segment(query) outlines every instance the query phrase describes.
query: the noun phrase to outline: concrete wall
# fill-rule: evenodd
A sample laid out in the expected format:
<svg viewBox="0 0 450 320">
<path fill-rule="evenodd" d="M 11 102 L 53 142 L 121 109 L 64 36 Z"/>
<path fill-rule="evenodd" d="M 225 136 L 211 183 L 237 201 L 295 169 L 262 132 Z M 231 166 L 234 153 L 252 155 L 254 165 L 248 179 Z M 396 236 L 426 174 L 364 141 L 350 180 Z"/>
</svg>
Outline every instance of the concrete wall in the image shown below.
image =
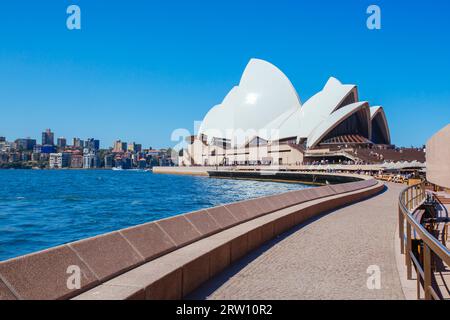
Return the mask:
<svg viewBox="0 0 450 320">
<path fill-rule="evenodd" d="M 13 259 L 0 263 L 0 299 L 67 299 L 76 297 L 78 299 L 176 299 L 184 296 L 251 250 L 290 228 L 320 213 L 374 194 L 383 188 L 383 184 L 372 179 L 329 186 L 318 187 L 233 203 L 168 218 L 93 237 Z M 73 277 L 80 275 L 80 288 L 77 287 Z"/>
<path fill-rule="evenodd" d="M 226 178 L 245 179 L 258 180 L 281 181 L 293 181 L 308 184 L 318 185 L 337 184 L 349 182 L 360 181 L 362 176 L 360 175 L 342 174 L 320 173 L 291 172 L 279 171 L 268 172 L 266 171 L 238 171 L 234 170 L 228 171 L 213 170 L 208 172 L 209 176 L 213 178 Z M 370 178 L 365 176 L 364 176 L 364 178 Z"/>
<path fill-rule="evenodd" d="M 431 138 L 428 141 L 426 147 L 427 180 L 436 185 L 450 189 L 450 124 L 442 129 Z"/>
<path fill-rule="evenodd" d="M 162 166 L 160 167 L 153 167 L 153 173 L 160 174 L 168 174 L 189 175 L 193 175 L 208 176 L 208 171 L 216 170 L 216 167 L 206 166 L 201 166 L 177 167 L 179 166 L 167 167 Z"/>
</svg>

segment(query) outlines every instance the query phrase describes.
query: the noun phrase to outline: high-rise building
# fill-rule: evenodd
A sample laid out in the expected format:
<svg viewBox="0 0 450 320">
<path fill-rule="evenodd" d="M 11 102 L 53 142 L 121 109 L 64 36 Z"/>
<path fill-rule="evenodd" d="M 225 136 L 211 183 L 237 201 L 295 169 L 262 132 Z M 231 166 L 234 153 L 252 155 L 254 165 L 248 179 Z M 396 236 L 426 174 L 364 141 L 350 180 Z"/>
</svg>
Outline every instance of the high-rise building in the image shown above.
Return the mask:
<svg viewBox="0 0 450 320">
<path fill-rule="evenodd" d="M 73 138 L 73 147 L 76 148 L 84 148 L 84 141 L 79 138 Z"/>
<path fill-rule="evenodd" d="M 62 153 L 51 153 L 49 157 L 49 167 L 52 169 L 56 169 L 65 168 L 69 167 L 70 161 L 70 153 L 66 153 L 64 152 Z"/>
<path fill-rule="evenodd" d="M 121 149 L 122 145 L 121 140 L 117 140 L 114 142 L 113 151 L 114 152 L 121 152 Z"/>
<path fill-rule="evenodd" d="M 128 144 L 127 149 L 128 151 L 136 153 L 137 152 L 141 152 L 142 150 L 142 145 L 140 144 L 138 144 L 134 142 Z"/>
<path fill-rule="evenodd" d="M 18 139 L 15 141 L 16 147 L 18 150 L 23 151 L 32 151 L 36 144 L 36 140 L 34 139 L 26 138 L 24 139 Z"/>
<path fill-rule="evenodd" d="M 116 140 L 114 143 L 113 153 L 114 152 L 118 153 L 122 152 L 126 152 L 127 150 L 127 143 L 120 140 Z"/>
<path fill-rule="evenodd" d="M 6 142 L 6 138 L 2 136 L 0 136 L 0 144 L 2 142 Z"/>
<path fill-rule="evenodd" d="M 57 147 L 61 149 L 65 148 L 67 144 L 67 140 L 63 137 L 61 137 L 57 139 Z"/>
<path fill-rule="evenodd" d="M 85 141 L 85 143 L 84 148 L 95 151 L 98 151 L 100 147 L 100 141 L 93 138 L 90 138 Z"/>
<path fill-rule="evenodd" d="M 46 129 L 46 131 L 44 132 L 42 132 L 42 145 L 54 145 L 54 134 L 50 129 Z"/>
</svg>

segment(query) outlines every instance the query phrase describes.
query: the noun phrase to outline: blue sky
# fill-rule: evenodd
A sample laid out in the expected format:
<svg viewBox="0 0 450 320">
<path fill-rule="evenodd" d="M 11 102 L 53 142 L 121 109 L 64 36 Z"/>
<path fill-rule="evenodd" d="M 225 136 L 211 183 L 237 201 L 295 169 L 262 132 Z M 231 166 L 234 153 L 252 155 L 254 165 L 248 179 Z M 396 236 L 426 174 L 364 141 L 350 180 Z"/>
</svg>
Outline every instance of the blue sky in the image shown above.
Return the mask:
<svg viewBox="0 0 450 320">
<path fill-rule="evenodd" d="M 335 76 L 343 82 L 358 84 L 361 100 L 367 100 L 373 105 L 383 105 L 388 117 L 393 143 L 403 146 L 420 145 L 450 120 L 450 2 L 445 0 L 413 1 L 409 0 L 369 1 L 232 0 L 178 1 L 129 0 L 124 1 L 88 0 L 31 1 L 13 0 L 0 2 L 0 134 L 11 140 L 28 136 L 39 138 L 41 131 L 49 126 L 58 136 L 100 139 L 103 147 L 110 146 L 115 139 L 134 141 L 156 148 L 177 144 L 170 141 L 171 132 L 178 127 L 193 130 L 193 122 L 201 119 L 211 107 L 220 102 L 230 89 L 237 84 L 248 60 L 253 57 L 268 60 L 280 68 L 292 81 L 303 102 L 322 88 L 329 76 Z M 382 29 L 373 31 L 366 29 L 366 8 L 371 4 L 378 4 L 382 11 Z M 71 4 L 80 5 L 82 17 L 82 30 L 70 31 L 66 28 L 66 8 Z"/>
</svg>

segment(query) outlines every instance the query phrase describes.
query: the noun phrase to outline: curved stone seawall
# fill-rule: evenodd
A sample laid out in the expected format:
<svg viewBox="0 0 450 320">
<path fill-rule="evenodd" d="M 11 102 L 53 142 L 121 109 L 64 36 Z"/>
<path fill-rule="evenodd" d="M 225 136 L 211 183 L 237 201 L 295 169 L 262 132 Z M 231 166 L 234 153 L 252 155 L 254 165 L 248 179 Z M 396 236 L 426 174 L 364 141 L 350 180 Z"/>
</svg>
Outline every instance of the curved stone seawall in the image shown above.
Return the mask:
<svg viewBox="0 0 450 320">
<path fill-rule="evenodd" d="M 276 171 L 277 172 L 267 171 L 239 171 L 223 170 L 224 171 L 215 170 L 211 171 L 207 171 L 209 176 L 215 178 L 247 179 L 267 180 L 272 181 L 276 180 L 285 181 L 299 182 L 307 184 L 321 184 L 325 185 L 330 184 L 337 184 L 349 182 L 360 181 L 362 177 L 358 175 L 327 173 L 294 172 Z"/>
<path fill-rule="evenodd" d="M 375 180 L 371 179 L 354 182 L 319 187 L 238 202 L 176 216 L 89 238 L 9 260 L 0 263 L 0 299 L 179 299 L 244 255 L 277 235 L 302 222 L 325 211 L 368 197 L 380 191 L 385 186 Z M 78 289 L 75 278 L 79 273 L 80 279 Z"/>
</svg>

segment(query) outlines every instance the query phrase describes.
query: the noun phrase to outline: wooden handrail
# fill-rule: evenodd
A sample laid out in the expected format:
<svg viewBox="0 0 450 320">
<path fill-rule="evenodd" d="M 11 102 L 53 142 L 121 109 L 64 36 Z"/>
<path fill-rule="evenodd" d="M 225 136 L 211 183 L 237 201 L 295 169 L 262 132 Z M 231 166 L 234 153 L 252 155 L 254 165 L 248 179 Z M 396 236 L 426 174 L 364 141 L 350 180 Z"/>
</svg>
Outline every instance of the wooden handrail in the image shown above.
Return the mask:
<svg viewBox="0 0 450 320">
<path fill-rule="evenodd" d="M 448 265 L 450 265 L 450 251 L 421 225 L 413 216 L 418 207 L 424 203 L 426 198 L 425 181 L 420 183 L 410 186 L 402 191 L 399 196 L 399 232 L 401 247 L 401 253 L 405 255 L 405 261 L 407 268 L 407 276 L 409 280 L 412 279 L 412 265 L 414 265 L 418 271 L 417 274 L 417 282 L 423 278 L 423 288 L 426 300 L 437 299 L 439 298 L 432 286 L 432 262 L 433 258 L 438 258 Z M 424 259 L 422 268 L 414 255 L 412 251 L 412 232 L 419 236 L 423 243 Z M 419 296 L 419 286 L 418 288 L 418 298 Z"/>
</svg>

